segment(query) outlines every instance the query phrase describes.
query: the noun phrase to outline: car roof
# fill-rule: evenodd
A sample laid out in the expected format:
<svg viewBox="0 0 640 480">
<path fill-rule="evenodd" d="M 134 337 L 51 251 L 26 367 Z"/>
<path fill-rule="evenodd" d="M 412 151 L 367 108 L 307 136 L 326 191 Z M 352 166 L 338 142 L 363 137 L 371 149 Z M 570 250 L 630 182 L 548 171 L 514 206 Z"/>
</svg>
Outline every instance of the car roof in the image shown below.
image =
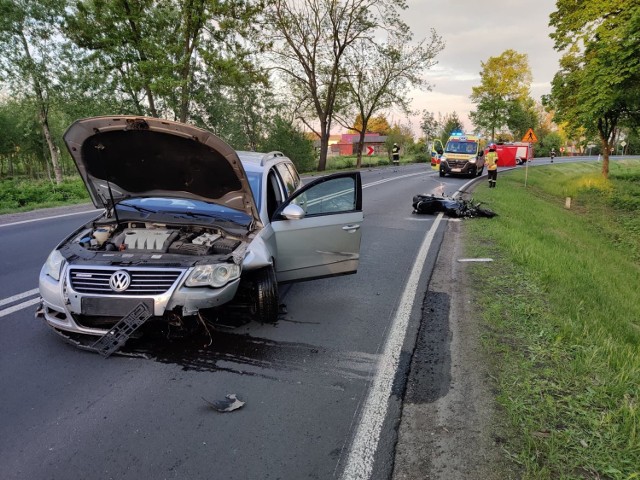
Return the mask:
<svg viewBox="0 0 640 480">
<path fill-rule="evenodd" d="M 277 151 L 267 152 L 269 153 L 246 151 L 236 151 L 236 152 L 242 163 L 246 171 L 257 172 L 263 171 L 268 166 L 281 161 L 286 161 L 291 163 L 290 159 L 281 152 Z"/>
</svg>

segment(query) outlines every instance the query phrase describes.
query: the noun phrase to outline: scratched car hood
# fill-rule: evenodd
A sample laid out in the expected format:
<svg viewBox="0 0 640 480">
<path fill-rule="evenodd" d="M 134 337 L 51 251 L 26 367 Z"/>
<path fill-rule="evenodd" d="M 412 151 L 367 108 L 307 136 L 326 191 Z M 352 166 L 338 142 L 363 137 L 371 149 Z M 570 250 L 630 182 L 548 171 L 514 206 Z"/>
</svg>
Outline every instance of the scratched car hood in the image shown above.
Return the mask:
<svg viewBox="0 0 640 480">
<path fill-rule="evenodd" d="M 235 150 L 212 133 L 191 125 L 155 118 L 132 116 L 105 116 L 78 120 L 69 127 L 63 138 L 96 207 L 110 208 L 120 200 L 133 197 L 170 197 L 196 199 L 221 205 L 244 212 L 259 222 L 259 217 L 253 196 L 243 167 Z"/>
</svg>

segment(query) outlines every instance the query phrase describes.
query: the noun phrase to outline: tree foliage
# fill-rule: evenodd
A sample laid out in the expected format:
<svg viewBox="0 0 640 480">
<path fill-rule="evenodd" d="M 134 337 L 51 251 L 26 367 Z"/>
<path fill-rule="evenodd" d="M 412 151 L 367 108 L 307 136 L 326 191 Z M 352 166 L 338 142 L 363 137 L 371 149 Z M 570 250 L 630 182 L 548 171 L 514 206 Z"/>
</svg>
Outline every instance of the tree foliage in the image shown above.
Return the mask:
<svg viewBox="0 0 640 480">
<path fill-rule="evenodd" d="M 299 171 L 304 172 L 313 170 L 315 166 L 315 156 L 313 142 L 298 128 L 292 123 L 277 115 L 268 127 L 267 137 L 259 146 L 262 151 L 280 151 L 292 160 Z"/>
<path fill-rule="evenodd" d="M 457 113 L 455 111 L 450 114 L 446 114 L 439 122 L 441 129 L 438 138 L 442 141 L 443 145 L 447 142 L 452 132 L 457 131 L 464 131 L 464 127 Z"/>
<path fill-rule="evenodd" d="M 234 80 L 248 69 L 242 69 L 249 54 L 240 47 L 239 34 L 247 32 L 249 20 L 256 11 L 241 0 L 222 2 L 214 0 L 123 0 L 115 1 L 93 0 L 79 0 L 67 16 L 65 32 L 78 46 L 92 52 L 91 59 L 103 82 L 111 84 L 113 89 L 129 101 L 137 113 L 160 117 L 169 117 L 184 122 L 191 118 L 196 94 L 208 80 L 204 73 L 214 70 L 224 72 L 224 77 Z"/>
<path fill-rule="evenodd" d="M 422 113 L 422 117 L 420 125 L 420 130 L 424 133 L 427 144 L 431 138 L 432 140 L 437 134 L 440 127 L 440 121 L 436 120 L 435 115 L 431 112 L 424 110 Z"/>
<path fill-rule="evenodd" d="M 56 183 L 62 183 L 62 171 L 59 160 L 58 148 L 51 132 L 49 113 L 55 94 L 57 76 L 61 57 L 61 44 L 57 38 L 65 5 L 65 0 L 42 0 L 38 1 L 20 0 L 0 0 L 0 76 L 12 86 L 14 91 L 21 93 L 33 100 L 34 112 L 38 119 L 41 133 L 47 146 L 47 153 L 53 169 Z"/>
<path fill-rule="evenodd" d="M 613 148 L 618 129 L 622 125 L 634 126 L 640 124 L 640 34 L 640 4 L 634 0 L 623 0 L 594 2 L 566 0 L 557 0 L 557 11 L 551 14 L 550 25 L 556 29 L 551 35 L 555 42 L 555 49 L 564 53 L 560 63 L 560 70 L 553 79 L 550 105 L 555 111 L 556 120 L 567 122 L 570 128 L 585 127 L 587 134 L 597 134 L 601 140 L 604 159 L 602 169 L 603 176 L 608 177 L 609 167 L 609 154 Z"/>
<path fill-rule="evenodd" d="M 284 75 L 293 102 L 296 106 L 300 119 L 320 137 L 320 155 L 318 170 L 325 170 L 329 137 L 339 94 L 344 86 L 345 58 L 349 51 L 365 41 L 372 41 L 377 30 L 384 29 L 394 35 L 401 36 L 409 31 L 408 27 L 399 17 L 399 11 L 406 8 L 405 0 L 267 0 L 263 13 L 266 32 L 264 46 L 271 52 L 274 68 Z"/>
<path fill-rule="evenodd" d="M 397 109 L 405 113 L 411 113 L 410 99 L 408 93 L 410 88 L 422 88 L 430 90 L 430 86 L 422 76 L 423 72 L 436 64 L 435 57 L 444 47 L 442 40 L 432 28 L 430 40 L 424 39 L 414 47 L 406 42 L 411 38 L 405 34 L 391 41 L 381 45 L 372 43 L 367 40 L 358 42 L 359 47 L 350 50 L 345 58 L 346 67 L 342 75 L 344 81 L 343 98 L 336 114 L 337 121 L 346 127 L 342 114 L 346 112 L 348 118 L 354 110 L 362 122 L 359 129 L 357 125 L 352 126 L 360 135 L 356 148 L 357 156 L 356 167 L 360 168 L 365 135 L 369 128 L 369 122 L 377 111 Z M 375 67 L 375 74 L 371 74 L 371 69 Z"/>
<path fill-rule="evenodd" d="M 381 135 L 387 135 L 391 128 L 391 127 L 386 117 L 382 115 L 377 115 L 379 116 L 372 117 L 367 124 L 367 132 L 377 133 Z M 358 114 L 349 131 L 352 132 L 359 132 L 363 130 L 363 125 L 362 118 L 360 114 Z"/>
<path fill-rule="evenodd" d="M 471 100 L 477 104 L 477 110 L 470 113 L 470 118 L 476 127 L 491 134 L 491 139 L 495 138 L 496 131 L 511 123 L 519 128 L 520 121 L 511 118 L 511 114 L 521 116 L 527 109 L 531 101 L 529 95 L 532 76 L 527 55 L 508 48 L 499 57 L 490 57 L 487 61 L 481 63 L 482 69 L 480 73 L 481 85 L 472 88 Z"/>
</svg>

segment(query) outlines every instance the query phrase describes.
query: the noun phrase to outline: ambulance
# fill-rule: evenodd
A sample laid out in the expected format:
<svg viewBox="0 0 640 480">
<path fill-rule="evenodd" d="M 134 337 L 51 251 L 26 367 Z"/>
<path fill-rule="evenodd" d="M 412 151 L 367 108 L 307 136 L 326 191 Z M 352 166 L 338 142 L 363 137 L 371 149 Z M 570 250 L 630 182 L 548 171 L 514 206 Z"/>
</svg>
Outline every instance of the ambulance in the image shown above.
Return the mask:
<svg viewBox="0 0 640 480">
<path fill-rule="evenodd" d="M 458 175 L 479 176 L 483 174 L 484 170 L 484 152 L 480 145 L 480 137 L 459 132 L 452 132 L 447 142 L 442 156 L 439 163 L 439 176 L 443 177 L 448 174 L 451 175 Z"/>
</svg>

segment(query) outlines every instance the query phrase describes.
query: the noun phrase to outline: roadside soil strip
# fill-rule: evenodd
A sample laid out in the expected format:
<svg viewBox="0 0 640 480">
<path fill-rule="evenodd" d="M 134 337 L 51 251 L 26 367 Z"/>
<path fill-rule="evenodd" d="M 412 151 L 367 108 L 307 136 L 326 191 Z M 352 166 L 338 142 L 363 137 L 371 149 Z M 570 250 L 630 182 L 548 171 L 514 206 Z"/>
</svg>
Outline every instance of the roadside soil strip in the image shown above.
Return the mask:
<svg viewBox="0 0 640 480">
<path fill-rule="evenodd" d="M 408 379 L 397 443 L 393 480 L 474 480 L 478 479 L 497 480 L 505 478 L 501 466 L 500 438 L 494 431 L 494 400 L 491 390 L 492 381 L 489 376 L 488 363 L 481 342 L 482 327 L 472 299 L 470 280 L 465 271 L 468 264 L 459 262 L 462 252 L 463 222 L 448 222 L 444 242 L 449 248 L 441 248 L 428 289 L 424 304 L 422 321 Z"/>
</svg>

